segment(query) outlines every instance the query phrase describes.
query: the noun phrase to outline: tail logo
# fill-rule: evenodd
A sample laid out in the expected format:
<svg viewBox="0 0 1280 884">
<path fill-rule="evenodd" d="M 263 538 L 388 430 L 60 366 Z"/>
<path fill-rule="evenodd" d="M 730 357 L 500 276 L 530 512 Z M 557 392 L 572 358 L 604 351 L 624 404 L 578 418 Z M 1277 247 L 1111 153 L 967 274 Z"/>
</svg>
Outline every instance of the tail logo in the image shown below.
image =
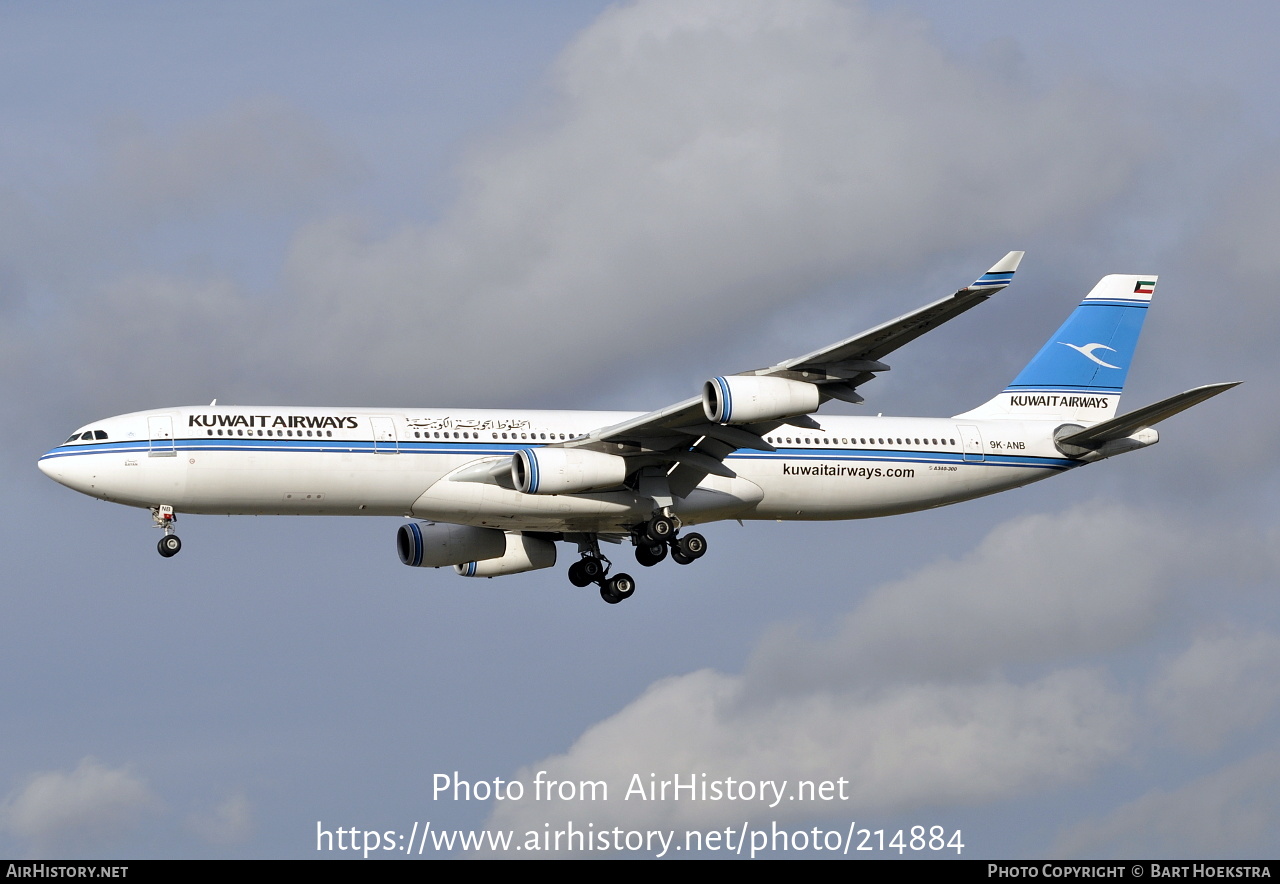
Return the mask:
<svg viewBox="0 0 1280 884">
<path fill-rule="evenodd" d="M 1101 343 L 1091 343 L 1081 346 L 1059 341 L 1058 343 L 1077 351 L 1095 363 L 1103 367 L 1114 369 L 1119 369 L 1120 367 L 1108 363 L 1104 361 L 1095 354 L 1095 351 L 1101 349 L 1116 352 L 1114 348 L 1108 346 Z"/>
</svg>

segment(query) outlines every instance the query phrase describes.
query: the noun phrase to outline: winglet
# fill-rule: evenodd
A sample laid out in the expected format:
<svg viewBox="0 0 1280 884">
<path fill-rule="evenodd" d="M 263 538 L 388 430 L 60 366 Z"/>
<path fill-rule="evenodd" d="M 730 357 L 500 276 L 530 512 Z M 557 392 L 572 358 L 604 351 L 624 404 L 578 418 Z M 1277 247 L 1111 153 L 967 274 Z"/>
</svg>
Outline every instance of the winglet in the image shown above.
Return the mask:
<svg viewBox="0 0 1280 884">
<path fill-rule="evenodd" d="M 998 289 L 1007 286 L 1010 282 L 1025 253 L 1021 251 L 1011 251 L 1002 259 L 993 266 L 981 277 L 968 287 L 968 291 L 984 289 Z"/>
</svg>

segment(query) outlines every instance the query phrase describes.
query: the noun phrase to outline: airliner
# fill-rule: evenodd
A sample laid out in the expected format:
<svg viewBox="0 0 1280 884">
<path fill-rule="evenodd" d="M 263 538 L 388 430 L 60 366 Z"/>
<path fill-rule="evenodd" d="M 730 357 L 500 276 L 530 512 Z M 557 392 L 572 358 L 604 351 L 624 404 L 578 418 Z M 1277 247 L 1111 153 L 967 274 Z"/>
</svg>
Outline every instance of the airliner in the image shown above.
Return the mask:
<svg viewBox="0 0 1280 884">
<path fill-rule="evenodd" d="M 173 527 L 180 513 L 405 516 L 396 536 L 397 556 L 408 567 L 451 567 L 464 577 L 496 577 L 555 566 L 560 541 L 577 548 L 567 576 L 579 588 L 594 585 L 611 605 L 633 595 L 636 583 L 629 574 L 615 572 L 600 543 L 631 543 L 638 564 L 647 568 L 669 557 L 683 566 L 704 556 L 708 541 L 689 527 L 722 520 L 841 520 L 885 516 L 953 504 L 1021 486 L 1157 442 L 1156 423 L 1237 385 L 1225 382 L 1196 388 L 1117 417 L 1119 399 L 1156 284 L 1156 275 L 1105 276 L 1010 384 L 985 404 L 949 418 L 817 415 L 818 407 L 831 400 L 862 404 L 859 387 L 890 367 L 882 360 L 894 351 L 1008 287 L 1024 253 L 1014 250 L 969 286 L 905 315 L 822 349 L 765 368 L 709 379 L 699 395 L 650 413 L 504 410 L 210 406 L 166 408 L 108 418 L 82 427 L 38 460 L 41 470 L 60 483 L 95 498 L 150 510 L 165 558 L 182 549 Z"/>
</svg>

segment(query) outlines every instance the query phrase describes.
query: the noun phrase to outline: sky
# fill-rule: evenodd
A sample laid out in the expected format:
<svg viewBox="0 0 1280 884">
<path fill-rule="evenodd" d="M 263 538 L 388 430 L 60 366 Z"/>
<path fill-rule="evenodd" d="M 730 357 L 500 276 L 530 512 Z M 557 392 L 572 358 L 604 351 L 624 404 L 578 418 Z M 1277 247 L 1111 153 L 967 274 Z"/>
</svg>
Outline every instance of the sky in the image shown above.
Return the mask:
<svg viewBox="0 0 1280 884">
<path fill-rule="evenodd" d="M 965 847 L 914 854 L 992 858 L 1273 857 L 1280 853 L 1280 478 L 1275 461 L 1280 191 L 1273 4 L 932 2 L 498 2 L 482 3 L 4 3 L 0 17 L 0 401 L 7 414 L 0 529 L 6 603 L 0 633 L 0 855 L 40 858 L 355 858 L 351 851 L 317 851 L 317 829 L 543 832 L 568 825 L 628 831 L 942 829 Z M 1013 248 L 1028 251 L 1013 287 L 895 355 L 854 413 L 954 415 L 1000 390 L 1103 274 L 1161 275 L 1121 411 L 1209 382 L 1244 385 L 1161 425 L 1162 444 L 1014 492 L 926 513 L 853 523 L 706 525 L 710 553 L 692 566 L 644 569 L 634 599 L 610 607 L 554 569 L 488 581 L 402 567 L 392 550 L 396 519 L 183 516 L 181 556 L 158 558 L 148 514 L 79 496 L 39 475 L 35 459 L 93 418 L 187 403 L 655 409 L 692 395 L 706 378 L 798 356 L 956 290 Z M 623 800 L 634 778 L 847 783 L 847 796 L 806 802 Z M 608 800 L 482 800 L 439 783 L 533 783 L 608 782 Z"/>
</svg>

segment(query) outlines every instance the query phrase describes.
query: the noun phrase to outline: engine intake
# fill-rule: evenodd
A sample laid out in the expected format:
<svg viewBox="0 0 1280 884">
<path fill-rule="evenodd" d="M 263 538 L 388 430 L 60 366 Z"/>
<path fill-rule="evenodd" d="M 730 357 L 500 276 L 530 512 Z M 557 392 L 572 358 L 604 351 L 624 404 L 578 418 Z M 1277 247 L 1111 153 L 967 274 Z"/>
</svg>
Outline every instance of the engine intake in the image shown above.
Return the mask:
<svg viewBox="0 0 1280 884">
<path fill-rule="evenodd" d="M 627 461 L 622 457 L 589 450 L 557 448 L 525 448 L 513 454 L 511 469 L 513 481 L 518 490 L 527 494 L 568 494 L 615 488 L 623 484 L 628 472 Z"/>
<path fill-rule="evenodd" d="M 435 524 L 420 522 L 408 522 L 397 530 L 397 552 L 402 563 L 414 567 L 440 567 L 500 557 L 507 551 L 506 535 L 500 530 L 452 524 Z"/>
<path fill-rule="evenodd" d="M 739 424 L 782 419 L 808 414 L 816 410 L 820 404 L 819 389 L 814 384 L 782 378 L 747 375 L 745 376 L 715 377 L 704 384 L 702 397 L 704 412 L 709 421 L 724 424 Z"/>
</svg>

